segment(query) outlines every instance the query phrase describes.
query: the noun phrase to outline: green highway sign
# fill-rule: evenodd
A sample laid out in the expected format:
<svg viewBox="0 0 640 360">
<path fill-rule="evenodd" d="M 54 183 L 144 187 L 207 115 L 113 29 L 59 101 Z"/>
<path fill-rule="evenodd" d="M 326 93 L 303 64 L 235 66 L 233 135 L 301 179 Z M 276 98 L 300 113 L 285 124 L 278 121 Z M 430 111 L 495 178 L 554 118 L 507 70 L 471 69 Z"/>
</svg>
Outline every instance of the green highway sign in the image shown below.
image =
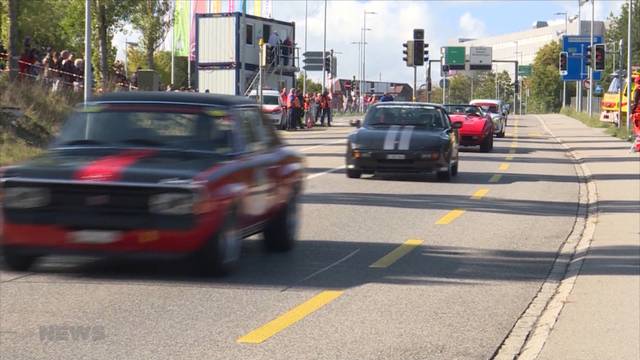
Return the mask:
<svg viewBox="0 0 640 360">
<path fill-rule="evenodd" d="M 521 76 L 530 76 L 532 73 L 532 66 L 530 65 L 519 65 L 518 68 L 518 75 Z"/>
<path fill-rule="evenodd" d="M 445 65 L 447 65 L 449 70 L 465 70 L 465 63 L 466 57 L 465 55 L 466 51 L 465 47 L 450 46 L 452 47 L 445 47 L 444 58 Z"/>
</svg>

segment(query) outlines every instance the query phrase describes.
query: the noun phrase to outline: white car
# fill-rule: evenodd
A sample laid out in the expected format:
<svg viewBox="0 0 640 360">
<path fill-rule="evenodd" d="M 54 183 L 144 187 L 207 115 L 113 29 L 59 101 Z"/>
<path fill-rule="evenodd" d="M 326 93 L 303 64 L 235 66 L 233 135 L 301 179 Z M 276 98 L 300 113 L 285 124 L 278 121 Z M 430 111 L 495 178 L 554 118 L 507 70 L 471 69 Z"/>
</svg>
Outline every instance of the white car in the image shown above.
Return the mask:
<svg viewBox="0 0 640 360">
<path fill-rule="evenodd" d="M 263 90 L 263 103 L 262 110 L 264 115 L 271 120 L 274 125 L 278 128 L 283 128 L 284 124 L 285 124 L 284 119 L 283 109 L 278 91 L 272 90 Z M 249 98 L 257 101 L 257 94 L 256 90 L 250 91 Z"/>
<path fill-rule="evenodd" d="M 475 105 L 481 107 L 485 112 L 489 113 L 494 124 L 494 133 L 496 137 L 500 138 L 504 137 L 507 125 L 507 118 L 503 110 L 503 103 L 501 100 L 491 99 L 475 99 L 470 102 L 470 105 Z"/>
</svg>

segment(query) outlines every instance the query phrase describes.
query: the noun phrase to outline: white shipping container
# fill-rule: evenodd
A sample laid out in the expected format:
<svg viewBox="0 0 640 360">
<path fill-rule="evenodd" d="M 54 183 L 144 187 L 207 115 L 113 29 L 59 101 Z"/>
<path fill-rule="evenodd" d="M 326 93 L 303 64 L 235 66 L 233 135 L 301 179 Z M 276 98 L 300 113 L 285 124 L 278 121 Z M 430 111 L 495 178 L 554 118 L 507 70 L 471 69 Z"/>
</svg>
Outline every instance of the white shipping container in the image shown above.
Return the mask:
<svg viewBox="0 0 640 360">
<path fill-rule="evenodd" d="M 213 63 L 227 63 L 236 61 L 236 16 L 225 16 L 219 17 L 203 18 L 198 21 L 198 63 L 202 64 Z M 207 41 L 199 41 L 205 39 Z"/>
<path fill-rule="evenodd" d="M 198 79 L 199 91 L 203 92 L 208 89 L 211 93 L 220 94 L 235 95 L 236 83 L 236 73 L 235 69 L 218 69 L 214 70 L 208 69 L 198 70 Z"/>
</svg>

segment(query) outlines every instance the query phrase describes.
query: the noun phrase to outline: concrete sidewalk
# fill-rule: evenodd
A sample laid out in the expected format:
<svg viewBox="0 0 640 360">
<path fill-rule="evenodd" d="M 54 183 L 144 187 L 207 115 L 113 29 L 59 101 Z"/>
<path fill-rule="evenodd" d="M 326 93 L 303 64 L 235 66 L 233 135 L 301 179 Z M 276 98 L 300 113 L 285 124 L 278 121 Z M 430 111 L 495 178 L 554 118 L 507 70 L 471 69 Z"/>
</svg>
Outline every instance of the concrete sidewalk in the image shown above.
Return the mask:
<svg viewBox="0 0 640 360">
<path fill-rule="evenodd" d="M 552 133 L 574 153 L 589 169 L 596 186 L 598 203 L 597 223 L 592 243 L 573 288 L 538 358 L 552 360 L 564 359 L 597 360 L 609 359 L 626 360 L 640 359 L 640 155 L 629 151 L 631 145 L 608 135 L 601 129 L 589 128 L 578 121 L 562 115 L 543 115 L 539 117 Z"/>
</svg>

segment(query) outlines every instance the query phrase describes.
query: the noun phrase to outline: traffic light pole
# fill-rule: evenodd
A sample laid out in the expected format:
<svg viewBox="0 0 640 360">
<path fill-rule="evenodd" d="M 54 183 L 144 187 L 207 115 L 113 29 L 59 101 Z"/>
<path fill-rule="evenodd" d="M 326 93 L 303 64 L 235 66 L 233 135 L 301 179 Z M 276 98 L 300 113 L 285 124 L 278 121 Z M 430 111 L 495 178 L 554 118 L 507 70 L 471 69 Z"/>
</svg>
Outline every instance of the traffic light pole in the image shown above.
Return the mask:
<svg viewBox="0 0 640 360">
<path fill-rule="evenodd" d="M 590 27 L 590 46 L 592 51 L 591 55 L 589 71 L 589 80 L 588 103 L 588 112 L 590 118 L 593 113 L 593 75 L 594 63 L 593 54 L 595 53 L 594 48 L 594 20 L 595 4 L 595 0 L 591 0 L 592 15 Z"/>
<path fill-rule="evenodd" d="M 417 100 L 417 88 L 416 90 L 417 84 L 417 66 L 414 65 L 413 68 L 414 72 L 413 81 L 413 102 L 416 102 Z"/>
</svg>

